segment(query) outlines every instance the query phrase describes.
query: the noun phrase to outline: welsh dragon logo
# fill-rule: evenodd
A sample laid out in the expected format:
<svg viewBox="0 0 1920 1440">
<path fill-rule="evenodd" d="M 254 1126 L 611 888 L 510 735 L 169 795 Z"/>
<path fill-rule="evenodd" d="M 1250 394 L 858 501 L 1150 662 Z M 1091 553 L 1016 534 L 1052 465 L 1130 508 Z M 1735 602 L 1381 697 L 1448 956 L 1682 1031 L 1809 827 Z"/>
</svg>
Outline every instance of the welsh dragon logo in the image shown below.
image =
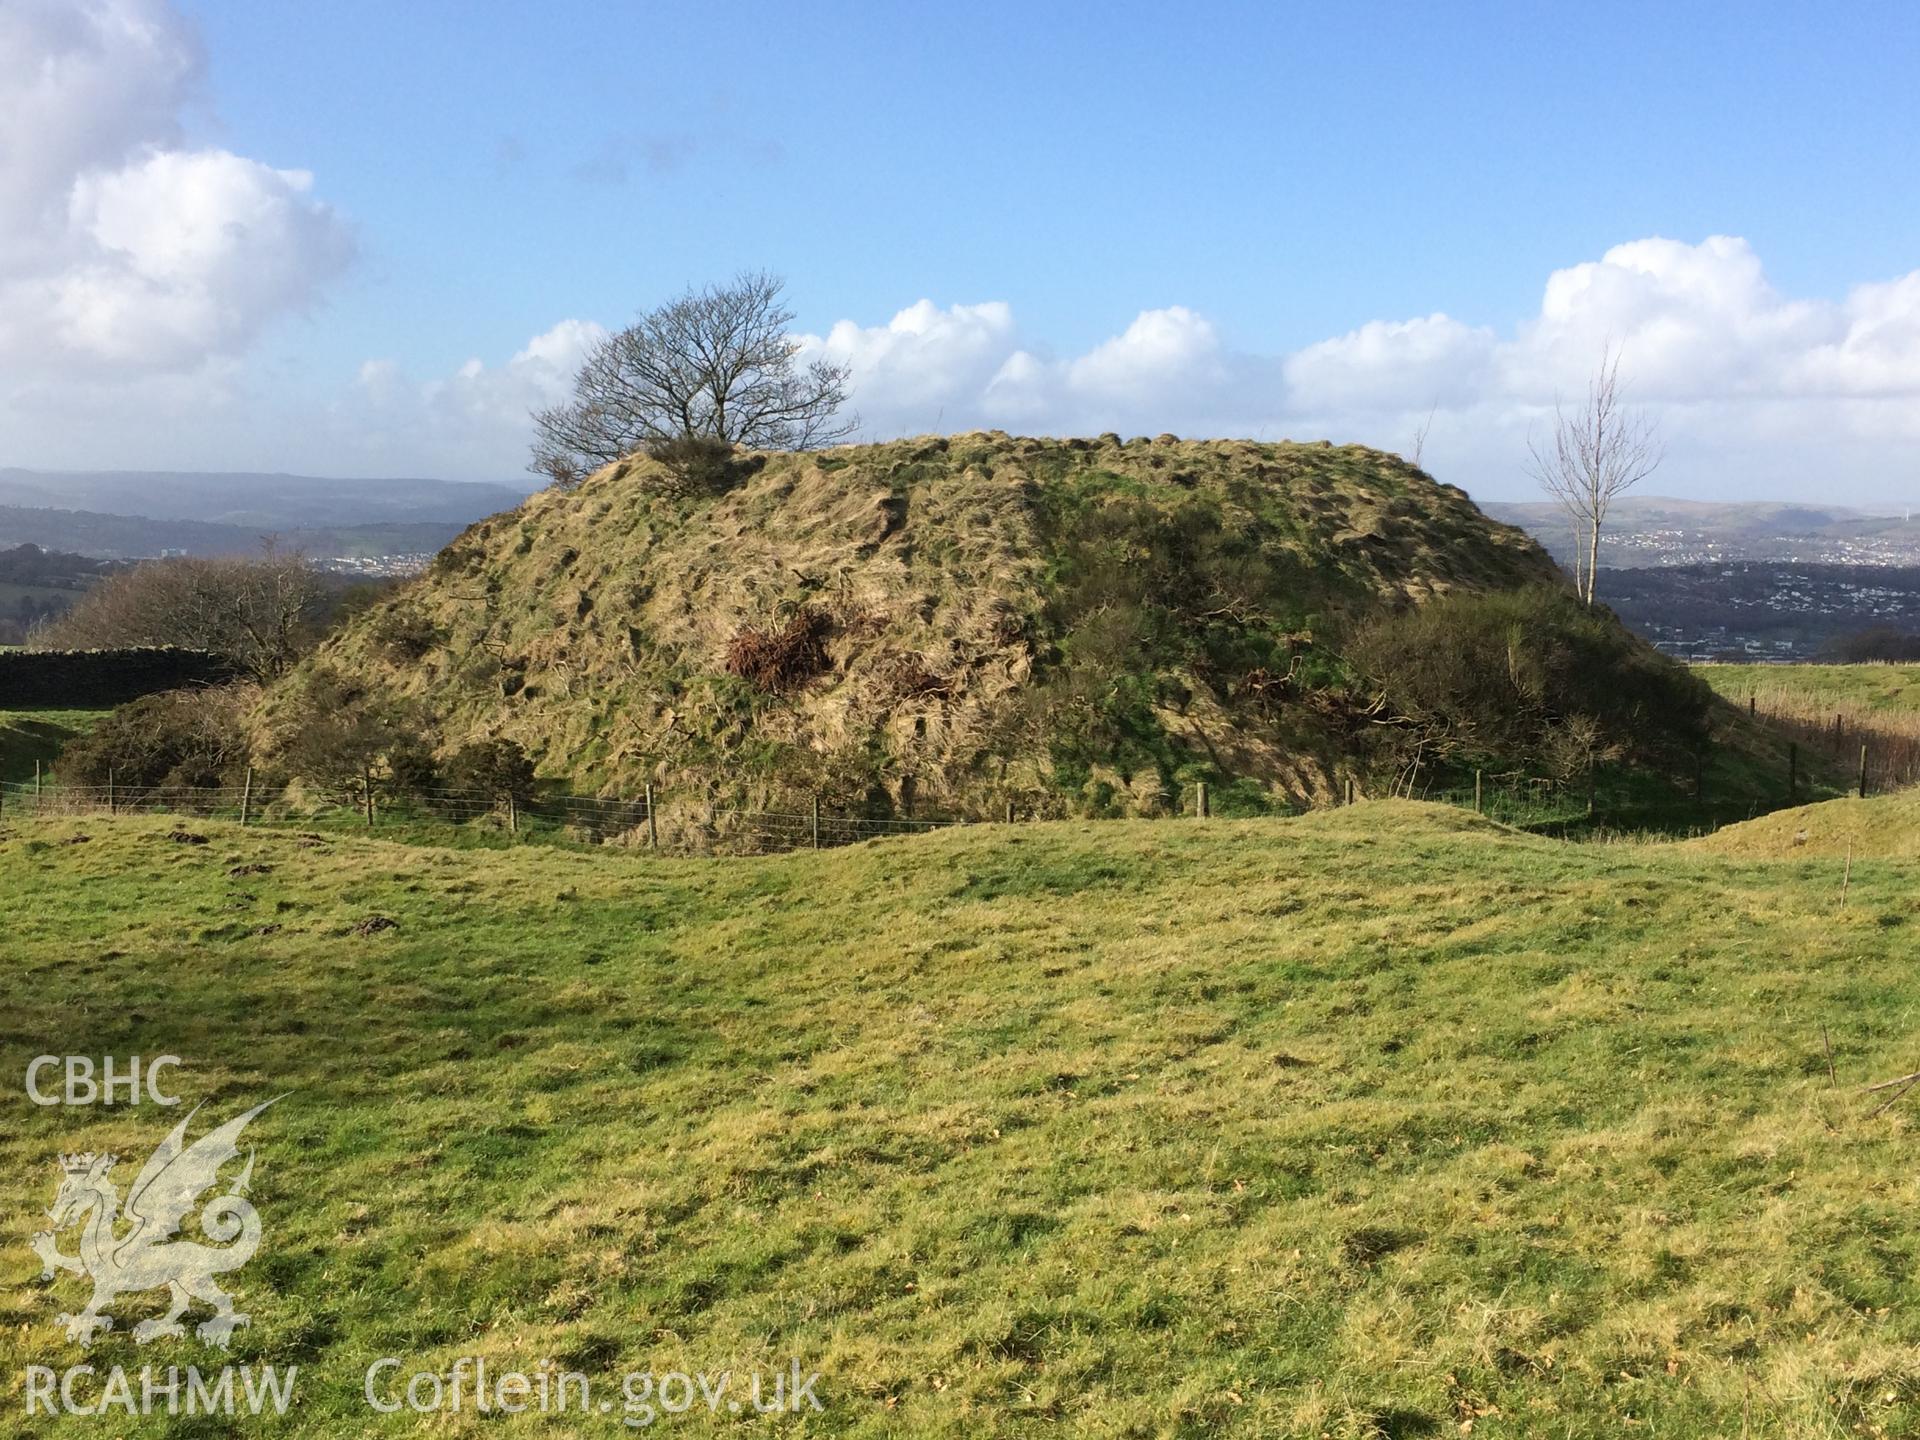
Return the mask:
<svg viewBox="0 0 1920 1440">
<path fill-rule="evenodd" d="M 250 1323 L 214 1279 L 244 1266 L 256 1252 L 262 1234 L 259 1215 L 245 1197 L 253 1166 L 253 1152 L 229 1189 L 208 1201 L 199 1213 L 200 1228 L 215 1245 L 174 1239 L 201 1196 L 217 1184 L 219 1169 L 238 1154 L 237 1142 L 246 1125 L 276 1101 L 269 1100 L 186 1146 L 185 1135 L 198 1107 L 174 1128 L 142 1167 L 127 1193 L 123 1216 L 118 1186 L 109 1178 L 118 1156 L 87 1153 L 61 1157 L 62 1180 L 49 1216 L 51 1228 L 33 1235 L 32 1247 L 44 1264 L 43 1279 L 53 1279 L 57 1269 L 87 1276 L 93 1282 L 93 1294 L 82 1312 L 57 1316 L 69 1339 L 86 1345 L 115 1323 L 103 1310 L 119 1296 L 165 1287 L 171 1292 L 168 1313 L 133 1326 L 135 1343 L 186 1336 L 181 1317 L 195 1299 L 212 1306 L 215 1313 L 196 1327 L 200 1339 L 226 1347 L 234 1330 Z M 81 1226 L 78 1257 L 59 1252 L 56 1233 L 73 1225 Z"/>
</svg>

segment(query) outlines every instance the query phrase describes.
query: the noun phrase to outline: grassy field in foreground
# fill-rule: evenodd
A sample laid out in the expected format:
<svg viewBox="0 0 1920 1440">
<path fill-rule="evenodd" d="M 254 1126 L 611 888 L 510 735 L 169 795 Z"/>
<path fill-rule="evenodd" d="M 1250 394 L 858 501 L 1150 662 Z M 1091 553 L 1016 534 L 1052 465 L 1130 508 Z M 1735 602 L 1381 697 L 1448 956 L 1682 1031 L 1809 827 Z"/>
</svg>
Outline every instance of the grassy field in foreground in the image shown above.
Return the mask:
<svg viewBox="0 0 1920 1440">
<path fill-rule="evenodd" d="M 619 1434 L 618 1418 L 374 1416 L 360 1397 L 364 1367 L 381 1355 L 443 1373 L 459 1355 L 590 1372 L 817 1369 L 824 1413 L 802 1419 L 660 1417 L 667 1429 L 846 1436 L 1903 1436 L 1920 1430 L 1919 1113 L 1856 1088 L 1920 1065 L 1920 989 L 1910 871 L 1856 852 L 1843 908 L 1839 857 L 1756 862 L 1673 845 L 1571 845 L 1507 832 L 1455 809 L 1380 802 L 1274 822 L 1117 822 L 991 827 L 766 860 L 696 861 L 539 849 L 473 853 L 197 824 L 198 845 L 163 818 L 31 823 L 0 831 L 0 908 L 9 1001 L 0 1018 L 6 1125 L 0 1128 L 0 1429 L 21 1422 L 23 1366 L 219 1364 L 197 1341 L 136 1348 L 126 1333 L 161 1297 L 123 1300 L 120 1326 L 85 1354 L 52 1324 L 86 1298 L 76 1276 L 45 1285 L 25 1241 L 54 1197 L 59 1152 L 117 1151 L 125 1181 L 181 1111 L 34 1108 L 17 1079 L 36 1054 L 183 1056 L 168 1086 L 220 1120 L 286 1091 L 248 1133 L 265 1245 L 231 1284 L 253 1318 L 231 1360 L 299 1367 L 297 1400 L 283 1419 L 31 1422 L 31 1433 L 155 1435 Z"/>
</svg>

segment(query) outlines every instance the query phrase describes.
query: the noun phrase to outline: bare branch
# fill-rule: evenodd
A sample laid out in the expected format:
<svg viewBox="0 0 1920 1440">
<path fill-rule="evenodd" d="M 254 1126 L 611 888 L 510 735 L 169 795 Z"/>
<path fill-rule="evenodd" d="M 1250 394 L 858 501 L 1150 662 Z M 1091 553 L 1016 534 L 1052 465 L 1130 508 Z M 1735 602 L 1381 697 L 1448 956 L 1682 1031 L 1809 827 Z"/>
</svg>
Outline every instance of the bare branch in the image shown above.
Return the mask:
<svg viewBox="0 0 1920 1440">
<path fill-rule="evenodd" d="M 1549 445 L 1529 439 L 1529 472 L 1544 491 L 1562 506 L 1586 542 L 1584 583 L 1577 557 L 1574 577 L 1587 605 L 1593 603 L 1599 541 L 1612 501 L 1652 473 L 1665 456 L 1653 418 L 1627 408 L 1619 375 L 1619 358 L 1608 344 L 1589 386 L 1585 405 L 1571 413 L 1556 402 L 1554 431 Z"/>
<path fill-rule="evenodd" d="M 811 449 L 843 439 L 857 429 L 857 418 L 839 416 L 846 401 L 850 367 L 816 359 L 802 371 L 795 366 L 799 348 L 788 331 L 794 317 L 781 300 L 783 281 L 763 272 L 750 272 L 723 286 L 694 290 L 650 312 L 595 347 L 576 375 L 574 399 L 534 414 L 536 438 L 529 468 L 566 489 L 594 470 L 657 442 L 701 438 L 762 449 Z"/>
</svg>

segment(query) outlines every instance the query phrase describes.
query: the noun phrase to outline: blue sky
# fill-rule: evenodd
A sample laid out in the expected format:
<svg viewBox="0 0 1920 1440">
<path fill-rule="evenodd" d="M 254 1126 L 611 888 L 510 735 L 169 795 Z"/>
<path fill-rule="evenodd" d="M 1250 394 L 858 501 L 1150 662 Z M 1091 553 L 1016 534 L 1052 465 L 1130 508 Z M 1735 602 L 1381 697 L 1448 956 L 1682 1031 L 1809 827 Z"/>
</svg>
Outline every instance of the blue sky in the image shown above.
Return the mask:
<svg viewBox="0 0 1920 1440">
<path fill-rule="evenodd" d="M 1897 283 L 1920 268 L 1920 205 L 1910 138 L 1920 131 L 1920 7 L 1747 5 L 1485 6 L 812 5 L 238 3 L 232 0 L 86 0 L 105 16 L 163 28 L 165 45 L 133 54 L 126 74 L 186 69 L 112 145 L 74 146 L 75 178 L 125 171 L 156 146 L 232 160 L 230 197 L 244 172 L 285 213 L 286 253 L 261 258 L 275 282 L 233 281 L 246 312 L 213 293 L 191 327 L 161 336 L 165 367 L 121 355 L 139 410 L 179 419 L 160 459 L 182 465 L 512 475 L 535 362 L 512 359 L 565 321 L 573 344 L 692 283 L 763 265 L 787 275 L 799 328 L 874 371 L 860 404 L 877 431 L 958 421 L 1058 429 L 1110 419 L 1122 431 L 1233 425 L 1390 444 L 1435 403 L 1434 451 L 1473 471 L 1475 493 L 1515 492 L 1514 437 L 1569 385 L 1596 334 L 1621 338 L 1649 403 L 1673 408 L 1674 488 L 1715 494 L 1733 460 L 1755 493 L 1791 493 L 1816 455 L 1844 456 L 1849 489 L 1871 499 L 1920 456 L 1920 425 L 1861 411 L 1920 384 L 1920 324 L 1905 289 L 1849 307 L 1859 287 Z M 1631 252 L 1619 263 L 1652 290 L 1623 302 L 1607 282 L 1552 345 L 1536 338 L 1549 279 L 1656 236 L 1686 248 L 1727 236 L 1744 250 Z M 155 428 L 92 427 L 77 441 L 27 423 L 19 464 L 134 463 Z M 1332 354 L 1313 347 L 1441 315 L 1458 331 L 1389 334 Z M 1172 316 L 1126 355 L 1074 369 L 1149 316 Z M 923 298 L 937 313 L 905 348 L 879 332 Z M 83 414 L 103 382 L 92 372 L 54 398 L 62 415 Z M 74 41 L 49 22 L 12 43 L 58 53 Z M 1778 393 L 1762 424 L 1726 412 L 1757 403 L 1755 385 Z M 1490 378 L 1455 395 L 1439 379 L 1476 365 Z M 1674 325 L 1717 328 L 1676 351 L 1661 349 Z M 1327 380 L 1330 361 L 1369 367 L 1345 392 Z M 1687 396 L 1705 355 L 1727 383 Z M 498 409 L 462 440 L 453 415 Z M 561 371 L 573 354 L 557 338 L 542 353 Z M 1788 430 L 1805 461 L 1778 463 Z"/>
</svg>

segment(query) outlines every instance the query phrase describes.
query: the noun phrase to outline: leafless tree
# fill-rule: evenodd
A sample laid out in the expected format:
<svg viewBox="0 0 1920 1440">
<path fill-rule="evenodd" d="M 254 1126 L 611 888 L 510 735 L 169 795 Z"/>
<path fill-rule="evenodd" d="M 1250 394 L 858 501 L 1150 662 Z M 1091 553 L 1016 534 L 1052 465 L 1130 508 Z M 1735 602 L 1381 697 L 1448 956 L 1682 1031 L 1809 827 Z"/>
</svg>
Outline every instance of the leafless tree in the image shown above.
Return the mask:
<svg viewBox="0 0 1920 1440">
<path fill-rule="evenodd" d="M 1586 401 L 1578 410 L 1569 411 L 1557 404 L 1553 440 L 1548 448 L 1529 440 L 1530 474 L 1567 513 L 1586 551 L 1584 578 L 1576 547 L 1575 584 L 1587 605 L 1593 604 L 1600 537 L 1613 500 L 1655 471 L 1665 454 L 1653 418 L 1627 408 L 1619 378 L 1619 358 L 1609 345 L 1604 347 L 1599 365 L 1589 383 Z"/>
<path fill-rule="evenodd" d="M 809 450 L 842 439 L 857 429 L 857 419 L 838 414 L 847 399 L 848 366 L 817 359 L 803 369 L 796 364 L 799 347 L 788 332 L 794 316 L 782 301 L 783 281 L 764 272 L 744 273 L 727 285 L 690 290 L 598 344 L 578 371 L 572 399 L 534 414 L 536 438 L 529 467 L 563 488 L 651 443 L 703 438 L 764 449 Z"/>
<path fill-rule="evenodd" d="M 327 600 L 319 578 L 302 556 L 269 549 L 259 558 L 175 558 L 145 562 L 93 586 L 68 614 L 33 635 L 40 648 L 109 648 L 168 645 L 220 654 L 252 680 L 268 681 L 286 672 L 313 642 Z"/>
<path fill-rule="evenodd" d="M 1431 408 L 1428 415 L 1415 431 L 1411 452 L 1408 457 L 1412 465 L 1417 469 L 1423 468 L 1424 449 L 1437 408 L 1437 400 Z"/>
</svg>

